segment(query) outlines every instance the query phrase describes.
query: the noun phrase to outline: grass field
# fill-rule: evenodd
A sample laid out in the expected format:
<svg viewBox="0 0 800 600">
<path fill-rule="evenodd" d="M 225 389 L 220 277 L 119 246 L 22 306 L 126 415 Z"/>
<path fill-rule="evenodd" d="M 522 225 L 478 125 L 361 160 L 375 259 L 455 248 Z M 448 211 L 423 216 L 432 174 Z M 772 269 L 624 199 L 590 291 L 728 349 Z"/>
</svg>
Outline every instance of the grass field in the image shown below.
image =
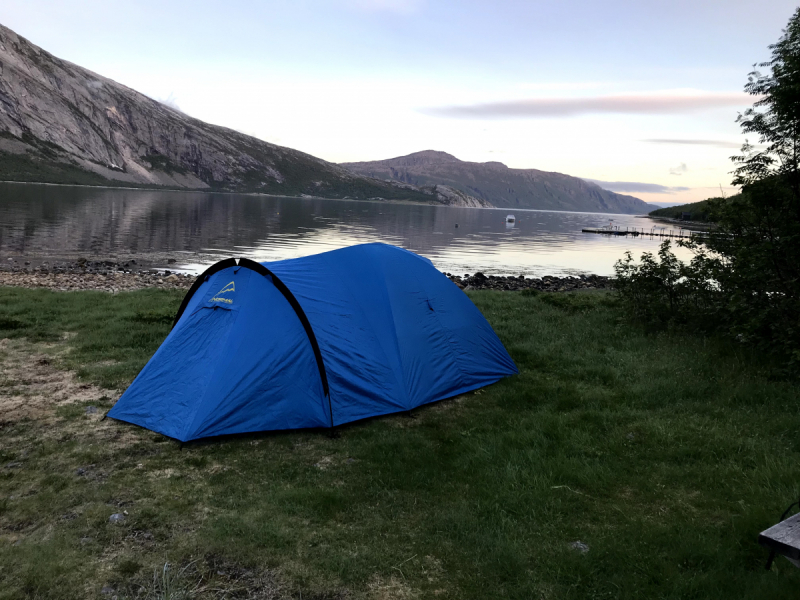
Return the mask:
<svg viewBox="0 0 800 600">
<path fill-rule="evenodd" d="M 46 407 L 26 415 L 24 402 L 0 420 L 0 599 L 117 597 L 286 598 L 598 599 L 603 598 L 797 598 L 800 571 L 781 558 L 770 573 L 764 570 L 767 554 L 755 540 L 800 493 L 800 387 L 774 379 L 746 349 L 675 333 L 648 334 L 623 320 L 610 294 L 470 293 L 497 331 L 522 372 L 489 388 L 401 415 L 344 426 L 338 439 L 313 431 L 255 435 L 180 445 L 148 431 L 99 417 L 165 337 L 181 294 L 150 290 L 116 295 L 0 288 L 0 393 L 0 402 L 30 398 L 31 406 L 42 401 L 34 385 L 64 369 L 75 369 L 83 380 L 65 384 L 96 391 L 92 399 Z M 108 523 L 110 514 L 128 512 L 121 524 Z M 101 410 L 87 415 L 88 404 Z"/>
</svg>

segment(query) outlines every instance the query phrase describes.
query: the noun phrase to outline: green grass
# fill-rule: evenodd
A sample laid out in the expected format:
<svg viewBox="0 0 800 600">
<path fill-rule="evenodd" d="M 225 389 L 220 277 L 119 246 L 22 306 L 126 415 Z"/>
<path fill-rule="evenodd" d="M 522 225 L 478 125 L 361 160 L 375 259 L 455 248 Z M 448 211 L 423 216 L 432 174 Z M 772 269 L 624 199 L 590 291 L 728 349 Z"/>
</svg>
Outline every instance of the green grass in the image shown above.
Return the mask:
<svg viewBox="0 0 800 600">
<path fill-rule="evenodd" d="M 120 423 L 93 421 L 79 404 L 57 408 L 56 418 L 5 422 L 0 429 L 0 598 L 95 598 L 104 584 L 131 596 L 153 593 L 166 561 L 197 597 L 248 597 L 246 593 L 279 589 L 286 597 L 301 598 L 489 598 L 796 598 L 800 572 L 781 558 L 771 573 L 764 570 L 766 554 L 755 539 L 800 492 L 796 469 L 800 459 L 798 386 L 776 380 L 744 349 L 672 332 L 649 336 L 623 320 L 611 296 L 603 294 L 562 295 L 474 292 L 470 296 L 490 320 L 522 372 L 484 390 L 414 411 L 415 418 L 399 415 L 345 426 L 337 440 L 319 432 L 289 432 L 213 440 L 181 447 L 156 434 Z M 159 290 L 113 295 L 0 288 L 0 336 L 67 345 L 72 350 L 57 355 L 65 367 L 78 368 L 86 380 L 111 387 L 131 379 L 166 333 L 180 295 Z M 108 524 L 110 513 L 129 511 L 123 525 Z M 569 546 L 578 539 L 590 547 L 584 555 Z"/>
<path fill-rule="evenodd" d="M 64 367 L 77 371 L 80 377 L 104 387 L 113 388 L 127 386 L 157 348 L 168 332 L 184 294 L 180 291 L 147 290 L 116 296 L 101 292 L 55 293 L 44 290 L 28 290 L 0 288 L 0 338 L 25 338 L 33 342 L 54 343 L 68 337 L 71 350 L 62 360 Z"/>
</svg>

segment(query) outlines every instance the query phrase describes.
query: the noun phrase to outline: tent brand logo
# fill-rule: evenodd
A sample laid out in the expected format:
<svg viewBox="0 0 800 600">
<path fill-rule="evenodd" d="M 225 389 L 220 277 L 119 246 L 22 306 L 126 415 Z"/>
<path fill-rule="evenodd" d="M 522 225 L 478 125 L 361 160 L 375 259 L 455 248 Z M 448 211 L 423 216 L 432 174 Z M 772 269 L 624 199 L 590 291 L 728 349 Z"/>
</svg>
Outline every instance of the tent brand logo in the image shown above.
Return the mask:
<svg viewBox="0 0 800 600">
<path fill-rule="evenodd" d="M 233 281 L 222 288 L 210 301 L 213 302 L 224 302 L 222 303 L 232 304 L 233 300 L 229 298 L 225 298 L 219 297 L 223 294 L 230 293 L 235 291 L 235 285 Z"/>
</svg>

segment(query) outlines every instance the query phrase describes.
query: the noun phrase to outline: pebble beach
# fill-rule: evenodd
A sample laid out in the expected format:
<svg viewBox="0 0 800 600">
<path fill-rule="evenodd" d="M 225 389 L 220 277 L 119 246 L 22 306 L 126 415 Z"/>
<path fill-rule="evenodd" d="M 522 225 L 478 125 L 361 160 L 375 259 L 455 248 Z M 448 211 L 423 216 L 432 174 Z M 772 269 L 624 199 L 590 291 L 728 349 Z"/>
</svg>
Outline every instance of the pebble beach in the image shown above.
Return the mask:
<svg viewBox="0 0 800 600">
<path fill-rule="evenodd" d="M 44 262 L 34 266 L 23 260 L 7 260 L 0 264 L 0 286 L 10 286 L 30 288 L 45 288 L 61 291 L 73 291 L 92 290 L 113 293 L 148 288 L 173 289 L 189 289 L 196 279 L 195 275 L 172 271 L 168 269 L 140 269 L 135 259 L 123 262 L 110 260 L 100 261 L 80 259 L 74 261 Z M 480 272 L 459 276 L 445 273 L 460 289 L 467 290 L 487 289 L 505 291 L 519 291 L 529 289 L 545 292 L 560 292 L 582 290 L 607 289 L 611 287 L 611 278 L 597 275 L 584 275 L 577 277 L 561 277 L 547 276 L 540 278 L 527 278 L 523 276 L 487 276 Z"/>
</svg>

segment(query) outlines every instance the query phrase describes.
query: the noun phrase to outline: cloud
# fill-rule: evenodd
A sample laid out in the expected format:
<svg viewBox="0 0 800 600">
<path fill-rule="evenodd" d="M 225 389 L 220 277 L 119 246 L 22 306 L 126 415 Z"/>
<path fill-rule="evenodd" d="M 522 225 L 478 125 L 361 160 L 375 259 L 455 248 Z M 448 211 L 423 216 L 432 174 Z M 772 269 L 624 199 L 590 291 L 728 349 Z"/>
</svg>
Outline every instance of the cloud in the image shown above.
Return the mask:
<svg viewBox="0 0 800 600">
<path fill-rule="evenodd" d="M 614 84 L 610 82 L 604 81 L 573 81 L 569 82 L 523 82 L 516 85 L 515 88 L 536 91 L 549 91 L 582 90 L 603 88 L 607 88 Z"/>
<path fill-rule="evenodd" d="M 703 145 L 724 148 L 741 148 L 741 143 L 730 142 L 719 140 L 686 139 L 685 139 L 646 139 L 642 142 L 664 144 L 696 145 Z"/>
<path fill-rule="evenodd" d="M 677 166 L 669 168 L 669 174 L 679 176 L 681 175 L 689 170 L 686 163 L 681 163 Z"/>
<path fill-rule="evenodd" d="M 638 182 L 611 182 L 585 178 L 584 180 L 598 185 L 602 188 L 610 191 L 622 193 L 641 193 L 664 194 L 672 194 L 690 190 L 690 187 L 674 186 L 674 187 L 657 184 Z"/>
<path fill-rule="evenodd" d="M 156 97 L 155 100 L 164 105 L 177 111 L 186 114 L 177 103 L 177 99 L 171 91 L 167 98 L 162 98 Z"/>
<path fill-rule="evenodd" d="M 346 4 L 353 8 L 371 12 L 390 12 L 400 14 L 409 14 L 417 12 L 421 7 L 423 0 L 346 0 Z"/>
<path fill-rule="evenodd" d="M 499 119 L 542 118 L 550 117 L 563 118 L 592 114 L 681 114 L 731 106 L 745 106 L 752 103 L 752 97 L 742 93 L 668 93 L 644 95 L 624 95 L 566 98 L 535 98 L 465 105 L 458 105 L 424 108 L 421 112 L 435 116 L 458 118 Z"/>
</svg>

